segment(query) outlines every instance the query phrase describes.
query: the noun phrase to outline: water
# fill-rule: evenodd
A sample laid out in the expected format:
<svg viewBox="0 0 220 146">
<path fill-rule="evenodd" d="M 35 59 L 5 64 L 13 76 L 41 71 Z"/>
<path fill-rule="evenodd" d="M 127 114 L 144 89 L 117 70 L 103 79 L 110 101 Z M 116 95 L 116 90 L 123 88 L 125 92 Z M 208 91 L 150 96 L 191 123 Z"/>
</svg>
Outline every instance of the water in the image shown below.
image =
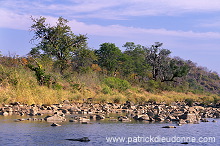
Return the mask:
<svg viewBox="0 0 220 146">
<path fill-rule="evenodd" d="M 193 145 L 195 146 L 199 145 L 206 146 L 220 145 L 220 119 L 214 119 L 218 122 L 212 122 L 196 124 L 188 124 L 181 126 L 176 126 L 175 124 L 161 123 L 152 123 L 154 124 L 131 122 L 127 123 L 113 122 L 102 121 L 96 122 L 94 120 L 93 124 L 85 124 L 71 123 L 69 122 L 59 123 L 63 126 L 55 127 L 50 127 L 51 123 L 45 122 L 24 121 L 20 122 L 14 122 L 14 119 L 22 117 L 9 116 L 7 117 L 0 116 L 0 145 L 3 146 L 63 146 L 75 145 L 78 146 L 82 145 L 91 146 L 101 146 L 110 145 L 114 146 L 123 145 L 152 145 L 156 146 L 161 145 L 168 145 L 170 146 L 183 145 L 177 138 L 181 138 L 186 137 L 191 138 L 196 138 L 197 141 L 200 136 L 205 140 L 204 138 L 209 137 L 214 137 L 216 142 L 189 142 L 188 146 L 189 145 Z M 69 141 L 64 139 L 80 138 L 87 137 L 92 141 L 88 142 Z M 122 138 L 126 141 L 111 142 L 107 142 L 107 138 L 112 138 L 111 137 Z M 162 142 L 157 140 L 162 137 L 166 138 L 170 138 L 174 142 Z M 166 128 L 161 128 L 168 125 L 174 125 L 178 128 L 172 128 L 168 129 Z M 150 137 L 153 138 L 154 142 L 150 141 Z"/>
</svg>

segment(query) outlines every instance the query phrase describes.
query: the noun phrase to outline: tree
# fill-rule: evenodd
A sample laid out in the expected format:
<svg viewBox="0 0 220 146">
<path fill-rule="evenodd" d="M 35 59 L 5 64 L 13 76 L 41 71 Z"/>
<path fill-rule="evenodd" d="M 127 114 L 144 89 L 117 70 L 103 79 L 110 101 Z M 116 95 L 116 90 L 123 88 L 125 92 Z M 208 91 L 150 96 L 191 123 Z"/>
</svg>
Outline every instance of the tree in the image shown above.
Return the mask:
<svg viewBox="0 0 220 146">
<path fill-rule="evenodd" d="M 167 81 L 174 81 L 174 78 L 186 76 L 188 73 L 190 69 L 188 65 L 187 66 L 186 62 L 179 58 L 172 58 L 174 59 L 170 59 L 167 66 L 167 70 L 166 68 L 163 72 L 163 75 L 162 82 Z"/>
<path fill-rule="evenodd" d="M 74 63 L 73 67 L 76 69 L 85 68 L 91 67 L 93 63 L 97 60 L 97 56 L 96 56 L 94 51 L 89 49 L 83 48 L 82 49 L 78 49 L 76 52 L 74 57 L 73 58 L 73 65 Z"/>
<path fill-rule="evenodd" d="M 170 55 L 171 51 L 166 49 L 162 49 L 160 48 L 163 44 L 164 43 L 155 42 L 155 44 L 150 47 L 152 48 L 146 49 L 147 54 L 146 57 L 147 64 L 148 62 L 149 64 L 152 68 L 152 72 L 153 80 L 157 81 L 158 80 L 162 80 L 163 76 L 162 78 L 163 74 L 162 73 L 167 70 L 169 60 L 168 56 Z"/>
<path fill-rule="evenodd" d="M 170 58 L 169 56 L 171 52 L 170 50 L 160 48 L 162 45 L 162 43 L 157 42 L 149 49 L 147 49 L 147 53 L 148 51 L 146 58 L 147 58 L 147 62 L 151 65 L 152 69 L 152 72 L 153 80 L 158 81 L 164 82 L 167 81 L 174 81 L 175 78 L 180 77 L 186 76 L 188 73 L 190 68 L 189 67 L 186 62 L 179 58 Z"/>
<path fill-rule="evenodd" d="M 122 54 L 121 50 L 112 43 L 104 43 L 100 45 L 100 49 L 95 51 L 96 54 L 98 58 L 98 65 L 104 69 L 105 69 L 111 74 L 117 71 L 118 68 L 120 63 L 120 60 L 122 56 Z"/>
<path fill-rule="evenodd" d="M 43 51 L 44 54 L 46 54 L 55 60 L 60 69 L 60 73 L 63 74 L 63 72 L 69 65 L 69 63 L 74 55 L 76 50 L 82 48 L 86 47 L 86 43 L 87 37 L 84 35 L 76 35 L 72 32 L 70 27 L 67 24 L 68 22 L 69 21 L 61 17 L 59 17 L 58 21 L 55 26 L 51 26 L 51 25 L 46 23 L 46 18 L 42 17 L 41 17 L 38 19 L 31 18 L 34 23 L 31 27 L 31 30 L 34 31 L 34 36 L 32 40 L 32 41 L 37 40 L 39 41 L 35 50 L 32 50 L 32 52 L 40 52 L 37 50 L 39 50 Z"/>
<path fill-rule="evenodd" d="M 122 46 L 126 48 L 125 52 L 123 53 L 127 55 L 132 58 L 128 61 L 132 61 L 129 63 L 132 64 L 132 67 L 129 68 L 132 68 L 132 72 L 143 79 L 143 78 L 147 76 L 148 73 L 150 68 L 148 63 L 146 63 L 146 57 L 145 59 L 146 54 L 145 47 L 138 44 L 139 45 L 135 45 L 135 43 L 133 42 L 127 42 Z"/>
<path fill-rule="evenodd" d="M 47 85 L 48 87 L 50 86 L 52 82 L 51 77 L 51 75 L 46 74 L 45 71 L 39 63 L 37 63 L 37 67 L 33 66 L 35 65 L 27 64 L 27 67 L 31 69 L 31 70 L 35 72 L 35 75 L 39 84 L 39 85 L 43 86 L 41 85 Z"/>
</svg>

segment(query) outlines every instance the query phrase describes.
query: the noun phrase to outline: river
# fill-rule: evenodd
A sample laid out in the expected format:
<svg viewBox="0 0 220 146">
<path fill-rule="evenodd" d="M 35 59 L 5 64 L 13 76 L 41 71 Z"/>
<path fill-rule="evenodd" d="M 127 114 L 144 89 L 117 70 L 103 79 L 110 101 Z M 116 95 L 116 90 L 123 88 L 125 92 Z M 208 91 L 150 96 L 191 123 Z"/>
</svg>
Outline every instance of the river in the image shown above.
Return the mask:
<svg viewBox="0 0 220 146">
<path fill-rule="evenodd" d="M 135 122 L 134 121 L 125 123 L 118 122 L 98 121 L 92 121 L 92 124 L 83 124 L 67 122 L 59 123 L 63 126 L 54 127 L 50 126 L 52 124 L 48 122 L 24 121 L 18 122 L 14 122 L 14 119 L 21 118 L 17 116 L 0 116 L 0 145 L 3 146 L 69 146 L 73 145 L 80 146 L 102 146 L 109 145 L 113 146 L 124 145 L 151 145 L 155 146 L 166 145 L 173 146 L 180 145 L 184 145 L 183 142 L 187 142 L 186 146 L 187 145 L 202 146 L 214 146 L 220 145 L 220 119 L 215 119 L 218 122 L 211 122 L 213 119 L 209 119 L 210 122 L 205 123 L 195 124 L 186 124 L 181 126 L 177 126 L 173 123 L 157 123 Z M 91 140 L 88 142 L 69 141 L 65 139 L 83 138 L 81 137 L 87 137 Z M 177 128 L 161 128 L 168 125 L 173 125 Z"/>
</svg>

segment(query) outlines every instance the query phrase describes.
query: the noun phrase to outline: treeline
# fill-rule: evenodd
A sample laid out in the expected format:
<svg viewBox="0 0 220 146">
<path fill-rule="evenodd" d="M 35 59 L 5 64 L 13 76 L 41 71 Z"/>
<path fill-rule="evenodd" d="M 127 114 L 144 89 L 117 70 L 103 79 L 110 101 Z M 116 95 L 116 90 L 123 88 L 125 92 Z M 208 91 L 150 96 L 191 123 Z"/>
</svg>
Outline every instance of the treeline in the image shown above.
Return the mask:
<svg viewBox="0 0 220 146">
<path fill-rule="evenodd" d="M 208 71 L 206 68 L 196 66 L 196 64 L 189 60 L 184 60 L 178 57 L 170 57 L 171 51 L 162 47 L 163 43 L 157 42 L 150 46 L 144 46 L 130 42 L 126 42 L 123 46 L 125 51 L 121 51 L 114 43 L 104 43 L 100 45 L 100 48 L 94 49 L 89 49 L 87 42 L 87 36 L 83 35 L 75 35 L 67 24 L 67 20 L 61 17 L 58 20 L 55 26 L 46 23 L 46 18 L 41 17 L 36 19 L 32 17 L 33 23 L 31 29 L 34 33 L 34 38 L 30 41 L 37 42 L 36 47 L 31 49 L 29 53 L 26 57 L 21 57 L 17 56 L 12 57 L 2 56 L 0 61 L 2 65 L 9 67 L 22 66 L 27 70 L 32 71 L 35 75 L 37 81 L 40 86 L 47 86 L 56 89 L 60 88 L 65 89 L 70 86 L 77 89 L 82 88 L 82 84 L 77 83 L 73 83 L 72 78 L 75 76 L 79 77 L 80 75 L 87 74 L 95 74 L 99 76 L 100 80 L 106 83 L 110 87 L 115 85 L 118 90 L 122 89 L 125 90 L 130 86 L 137 86 L 144 89 L 149 92 L 171 91 L 184 92 L 203 93 L 207 92 L 220 94 L 220 80 L 219 75 L 215 72 Z M 1 74 L 1 85 L 5 75 Z M 58 83 L 62 80 L 62 84 Z"/>
</svg>

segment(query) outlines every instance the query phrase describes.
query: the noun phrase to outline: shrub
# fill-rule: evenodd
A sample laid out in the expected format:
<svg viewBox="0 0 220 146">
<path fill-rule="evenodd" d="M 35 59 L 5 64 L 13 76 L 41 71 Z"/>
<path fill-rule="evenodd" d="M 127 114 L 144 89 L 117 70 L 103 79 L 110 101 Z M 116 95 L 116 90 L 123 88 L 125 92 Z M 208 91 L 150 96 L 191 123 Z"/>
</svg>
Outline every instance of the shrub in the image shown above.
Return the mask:
<svg viewBox="0 0 220 146">
<path fill-rule="evenodd" d="M 64 88 L 63 87 L 61 84 L 57 83 L 56 83 L 52 85 L 52 88 L 56 90 L 60 90 Z"/>
<path fill-rule="evenodd" d="M 111 88 L 109 86 L 105 86 L 103 87 L 101 92 L 105 94 L 111 94 Z"/>
<path fill-rule="evenodd" d="M 191 107 L 192 105 L 193 107 L 194 99 L 190 98 L 186 98 L 188 99 L 185 99 L 186 104 Z"/>
<path fill-rule="evenodd" d="M 104 79 L 104 83 L 108 86 L 113 89 L 116 89 L 121 92 L 122 91 L 124 91 L 130 88 L 131 86 L 129 82 L 128 81 L 113 77 L 109 77 Z"/>
</svg>

